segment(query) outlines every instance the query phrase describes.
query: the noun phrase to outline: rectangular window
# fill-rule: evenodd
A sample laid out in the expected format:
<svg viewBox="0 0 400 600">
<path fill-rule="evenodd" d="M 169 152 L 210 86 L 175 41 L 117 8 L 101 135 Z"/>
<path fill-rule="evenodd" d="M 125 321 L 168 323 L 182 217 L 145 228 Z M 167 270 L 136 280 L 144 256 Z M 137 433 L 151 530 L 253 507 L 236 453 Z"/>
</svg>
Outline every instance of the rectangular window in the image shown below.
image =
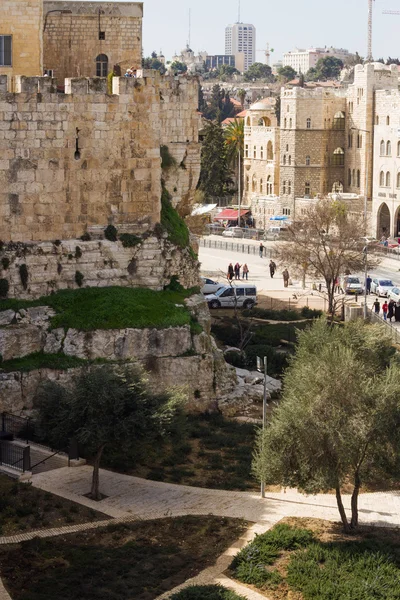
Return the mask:
<svg viewBox="0 0 400 600">
<path fill-rule="evenodd" d="M 99 40 L 105 40 L 105 31 L 99 31 Z"/>
<path fill-rule="evenodd" d="M 12 66 L 12 35 L 0 35 L 0 66 Z"/>
</svg>

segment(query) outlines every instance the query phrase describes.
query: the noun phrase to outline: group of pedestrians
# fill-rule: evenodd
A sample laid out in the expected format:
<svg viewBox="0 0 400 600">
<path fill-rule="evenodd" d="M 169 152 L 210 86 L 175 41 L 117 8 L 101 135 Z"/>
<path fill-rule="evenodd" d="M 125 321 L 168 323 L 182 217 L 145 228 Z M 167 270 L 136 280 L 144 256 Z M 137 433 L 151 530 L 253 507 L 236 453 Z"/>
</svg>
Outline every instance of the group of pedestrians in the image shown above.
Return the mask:
<svg viewBox="0 0 400 600">
<path fill-rule="evenodd" d="M 394 317 L 396 322 L 400 322 L 400 301 L 396 302 L 392 299 L 391 298 L 389 302 L 385 300 L 382 306 L 382 314 L 385 321 L 389 320 L 390 323 Z M 374 311 L 376 314 L 380 314 L 381 306 L 378 298 L 377 297 L 373 305 Z"/>
<path fill-rule="evenodd" d="M 231 281 L 234 279 L 236 280 L 240 280 L 242 275 L 242 279 L 245 280 L 244 279 L 248 280 L 249 269 L 247 264 L 246 263 L 242 265 L 241 266 L 238 262 L 234 265 L 234 267 L 232 263 L 229 264 L 227 274 L 228 280 Z"/>
</svg>

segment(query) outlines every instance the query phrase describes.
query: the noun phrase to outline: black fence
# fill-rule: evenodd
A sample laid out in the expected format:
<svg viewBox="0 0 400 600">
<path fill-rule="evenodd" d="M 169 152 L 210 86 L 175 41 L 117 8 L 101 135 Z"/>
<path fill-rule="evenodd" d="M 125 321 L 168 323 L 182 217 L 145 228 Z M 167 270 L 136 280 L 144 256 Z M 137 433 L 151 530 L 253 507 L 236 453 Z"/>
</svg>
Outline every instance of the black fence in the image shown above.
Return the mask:
<svg viewBox="0 0 400 600">
<path fill-rule="evenodd" d="M 22 472 L 31 471 L 30 456 L 30 446 L 19 446 L 6 441 L 0 441 L 0 464 Z"/>
<path fill-rule="evenodd" d="M 2 432 L 10 433 L 14 437 L 24 441 L 27 443 L 30 441 L 36 441 L 35 428 L 34 423 L 32 419 L 10 413 L 4 412 L 1 414 L 2 424 Z"/>
<path fill-rule="evenodd" d="M 200 238 L 200 247 L 211 248 L 233 252 L 237 252 L 249 255 L 260 255 L 260 250 L 259 246 L 253 244 L 249 244 L 241 242 L 229 242 L 221 240 L 214 240 L 207 238 Z M 268 248 L 264 247 L 263 250 L 263 257 L 269 258 L 273 258 L 275 253 L 273 249 L 269 247 Z"/>
</svg>

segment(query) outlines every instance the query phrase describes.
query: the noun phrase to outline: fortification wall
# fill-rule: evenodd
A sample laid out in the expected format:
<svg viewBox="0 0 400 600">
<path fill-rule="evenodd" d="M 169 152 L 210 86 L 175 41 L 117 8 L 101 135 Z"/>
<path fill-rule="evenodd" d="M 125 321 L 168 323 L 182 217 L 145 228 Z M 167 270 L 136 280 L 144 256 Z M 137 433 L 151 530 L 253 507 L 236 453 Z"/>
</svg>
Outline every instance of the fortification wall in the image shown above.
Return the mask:
<svg viewBox="0 0 400 600">
<path fill-rule="evenodd" d="M 160 145 L 165 144 L 187 154 L 187 168 L 180 168 L 184 176 L 178 186 L 171 178 L 170 187 L 177 190 L 176 203 L 197 184 L 200 149 L 198 142 L 197 94 L 198 84 L 197 79 L 161 77 L 157 71 L 141 71 L 138 78 L 114 78 L 112 94 L 108 94 L 107 79 L 66 79 L 65 94 L 56 93 L 56 81 L 50 78 L 17 77 L 15 93 L 7 93 L 8 83 L 6 77 L 0 77 L 0 239 L 4 241 L 39 241 L 80 237 L 90 226 L 121 225 L 134 234 L 151 230 L 160 219 L 161 174 Z"/>
</svg>

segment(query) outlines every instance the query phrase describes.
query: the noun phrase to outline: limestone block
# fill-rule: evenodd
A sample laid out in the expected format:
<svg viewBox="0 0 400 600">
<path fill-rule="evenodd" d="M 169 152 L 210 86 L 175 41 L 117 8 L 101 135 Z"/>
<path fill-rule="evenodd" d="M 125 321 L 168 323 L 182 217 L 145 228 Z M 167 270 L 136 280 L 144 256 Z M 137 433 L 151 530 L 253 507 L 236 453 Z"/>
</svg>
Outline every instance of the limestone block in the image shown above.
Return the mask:
<svg viewBox="0 0 400 600">
<path fill-rule="evenodd" d="M 0 407 L 1 411 L 12 412 L 17 412 L 23 409 L 23 405 L 21 382 L 21 373 L 0 373 Z"/>
<path fill-rule="evenodd" d="M 10 325 L 14 319 L 16 315 L 15 311 L 11 310 L 7 310 L 5 311 L 1 311 L 0 314 L 0 326 Z"/>
<path fill-rule="evenodd" d="M 204 354 L 208 354 L 212 352 L 212 348 L 210 336 L 205 332 L 203 331 L 201 334 L 193 336 L 193 348 L 196 354 L 202 355 Z"/>
<path fill-rule="evenodd" d="M 52 308 L 45 306 L 40 306 L 38 307 L 33 307 L 26 310 L 29 322 L 37 326 L 48 326 L 50 317 L 54 316 L 56 313 Z"/>
<path fill-rule="evenodd" d="M 46 339 L 44 349 L 45 354 L 55 354 L 60 352 L 62 348 L 62 343 L 65 336 L 64 328 L 59 328 L 51 331 L 46 334 Z"/>
<path fill-rule="evenodd" d="M 0 328 L 0 354 L 4 361 L 26 356 L 35 353 L 39 352 L 43 349 L 44 343 L 44 337 L 42 331 L 38 328 L 32 325 L 12 325 L 5 328 Z"/>
<path fill-rule="evenodd" d="M 185 300 L 186 305 L 197 320 L 207 335 L 210 335 L 211 327 L 211 318 L 208 306 L 206 300 L 202 294 L 196 294 Z"/>
<path fill-rule="evenodd" d="M 65 355 L 71 356 L 75 356 L 79 358 L 86 359 L 88 358 L 86 354 L 85 333 L 75 329 L 70 328 L 72 329 L 68 329 L 66 336 L 63 343 L 63 351 Z"/>
<path fill-rule="evenodd" d="M 161 330 L 153 329 L 126 329 L 124 335 L 119 337 L 117 358 L 125 359 L 130 358 L 144 359 L 148 357 L 179 356 L 187 352 L 191 349 L 191 341 L 190 328 L 186 325 L 185 327 L 171 328 Z"/>
</svg>

